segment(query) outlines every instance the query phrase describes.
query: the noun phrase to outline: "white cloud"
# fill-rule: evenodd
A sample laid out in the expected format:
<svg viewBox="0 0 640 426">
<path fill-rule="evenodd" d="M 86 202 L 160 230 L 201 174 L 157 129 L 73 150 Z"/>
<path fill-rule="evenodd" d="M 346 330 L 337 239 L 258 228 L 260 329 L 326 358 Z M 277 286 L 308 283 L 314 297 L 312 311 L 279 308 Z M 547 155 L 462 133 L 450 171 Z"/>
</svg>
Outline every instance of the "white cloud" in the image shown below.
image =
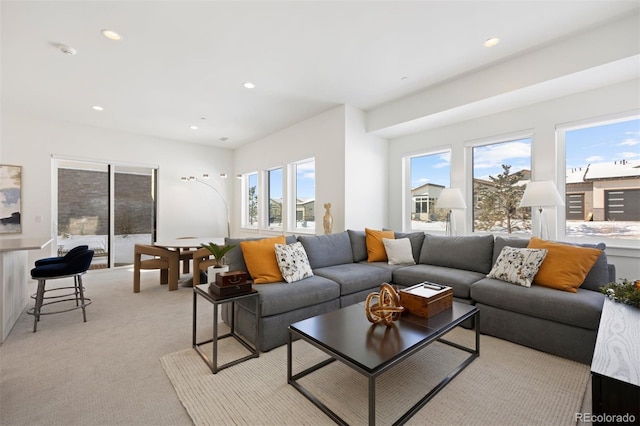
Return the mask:
<svg viewBox="0 0 640 426">
<path fill-rule="evenodd" d="M 606 159 L 603 157 L 598 155 L 594 155 L 586 158 L 585 161 L 588 163 L 592 163 L 604 161 Z"/>
<path fill-rule="evenodd" d="M 640 144 L 640 139 L 632 138 L 628 138 L 617 145 L 619 146 L 634 146 Z"/>
<path fill-rule="evenodd" d="M 476 148 L 474 151 L 474 168 L 478 169 L 501 168 L 501 164 L 514 164 L 514 159 L 523 158 L 529 159 L 531 155 L 531 148 L 529 143 L 518 141 L 509 143 L 490 145 Z"/>
</svg>

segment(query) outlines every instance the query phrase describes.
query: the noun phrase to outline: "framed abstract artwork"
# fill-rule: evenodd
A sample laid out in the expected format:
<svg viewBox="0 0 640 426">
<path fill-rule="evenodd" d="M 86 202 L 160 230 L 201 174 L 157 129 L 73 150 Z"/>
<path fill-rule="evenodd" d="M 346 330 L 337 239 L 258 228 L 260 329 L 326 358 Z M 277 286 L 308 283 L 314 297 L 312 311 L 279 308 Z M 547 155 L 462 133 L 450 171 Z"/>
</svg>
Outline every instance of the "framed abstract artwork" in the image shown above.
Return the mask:
<svg viewBox="0 0 640 426">
<path fill-rule="evenodd" d="M 21 233 L 21 190 L 22 170 L 22 166 L 4 165 L 0 165 L 0 234 Z"/>
</svg>

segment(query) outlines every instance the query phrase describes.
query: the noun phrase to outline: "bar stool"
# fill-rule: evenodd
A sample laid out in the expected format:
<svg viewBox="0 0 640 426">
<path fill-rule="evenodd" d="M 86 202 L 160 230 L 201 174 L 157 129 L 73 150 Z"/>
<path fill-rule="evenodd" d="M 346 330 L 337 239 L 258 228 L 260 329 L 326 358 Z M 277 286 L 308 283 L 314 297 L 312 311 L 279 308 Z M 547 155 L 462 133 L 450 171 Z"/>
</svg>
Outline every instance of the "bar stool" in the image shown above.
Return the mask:
<svg viewBox="0 0 640 426">
<path fill-rule="evenodd" d="M 81 245 L 73 248 L 68 251 L 64 256 L 44 258 L 35 261 L 35 267 L 41 266 L 58 263 L 67 262 L 76 255 L 83 251 L 88 250 L 88 245 Z"/>
<path fill-rule="evenodd" d="M 31 270 L 31 277 L 38 281 L 38 285 L 36 294 L 31 296 L 35 301 L 35 306 L 27 311 L 27 313 L 34 316 L 34 325 L 33 332 L 37 332 L 37 326 L 41 315 L 55 314 L 69 311 L 77 309 L 82 309 L 84 322 L 86 322 L 86 314 L 85 307 L 90 304 L 93 300 L 84 297 L 84 288 L 82 282 L 82 276 L 89 268 L 94 252 L 93 250 L 83 249 L 85 250 L 77 250 L 75 254 L 64 261 L 40 264 Z M 45 289 L 46 281 L 55 279 L 70 278 L 71 276 L 74 280 L 74 287 L 69 286 Z M 48 312 L 42 312 L 42 307 L 52 304 L 66 301 L 75 301 L 75 305 L 71 308 Z M 55 291 L 66 290 L 73 289 L 72 292 L 50 296 L 45 296 L 45 293 Z M 52 300 L 47 302 L 44 300 Z"/>
</svg>

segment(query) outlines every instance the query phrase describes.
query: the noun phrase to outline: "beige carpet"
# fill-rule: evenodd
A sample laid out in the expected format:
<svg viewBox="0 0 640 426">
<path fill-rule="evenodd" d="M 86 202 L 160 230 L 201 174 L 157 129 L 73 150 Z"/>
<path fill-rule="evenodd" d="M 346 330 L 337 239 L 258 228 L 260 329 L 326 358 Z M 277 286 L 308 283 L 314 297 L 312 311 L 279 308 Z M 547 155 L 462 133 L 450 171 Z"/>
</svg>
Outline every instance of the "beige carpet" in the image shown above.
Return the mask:
<svg viewBox="0 0 640 426">
<path fill-rule="evenodd" d="M 585 409 L 582 405 L 589 381 L 589 367 L 488 336 L 481 336 L 481 355 L 411 419 L 408 424 L 451 425 L 575 425 L 575 413 Z M 299 425 L 334 424 L 320 410 L 286 382 L 286 345 L 213 375 L 195 351 L 187 349 L 162 357 L 161 362 L 182 403 L 196 425 L 244 424 L 255 425 Z M 440 343 L 435 343 L 380 377 L 377 383 L 377 424 L 391 424 L 467 354 Z M 367 424 L 367 382 L 364 377 L 340 363 L 336 362 L 302 379 L 301 383 L 350 424 Z M 309 345 L 297 340 L 294 344 L 294 374 L 326 356 Z M 219 347 L 224 355 L 222 362 L 244 353 L 240 345 L 226 338 Z M 459 328 L 447 335 L 451 340 L 470 345 L 474 336 L 473 332 Z"/>
</svg>

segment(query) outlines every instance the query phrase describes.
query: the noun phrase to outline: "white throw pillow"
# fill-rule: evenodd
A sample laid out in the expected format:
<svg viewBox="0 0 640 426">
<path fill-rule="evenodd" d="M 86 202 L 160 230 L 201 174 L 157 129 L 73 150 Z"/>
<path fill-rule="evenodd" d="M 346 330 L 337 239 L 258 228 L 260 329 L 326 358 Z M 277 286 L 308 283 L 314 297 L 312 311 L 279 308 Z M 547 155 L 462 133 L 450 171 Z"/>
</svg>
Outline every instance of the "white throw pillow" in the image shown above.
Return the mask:
<svg viewBox="0 0 640 426">
<path fill-rule="evenodd" d="M 548 251 L 544 249 L 514 248 L 516 247 L 505 246 L 501 251 L 491 271 L 486 277 L 493 278 L 520 285 L 526 287 L 531 287 L 533 280 L 539 269 Z"/>
<path fill-rule="evenodd" d="M 313 274 L 304 246 L 299 242 L 291 244 L 275 244 L 276 259 L 281 273 L 284 279 L 287 283 L 291 283 L 314 275 Z"/>
<path fill-rule="evenodd" d="M 392 265 L 409 264 L 415 264 L 412 252 L 411 243 L 408 238 L 403 238 L 393 239 L 381 238 L 384 245 L 388 260 L 388 264 Z"/>
</svg>

